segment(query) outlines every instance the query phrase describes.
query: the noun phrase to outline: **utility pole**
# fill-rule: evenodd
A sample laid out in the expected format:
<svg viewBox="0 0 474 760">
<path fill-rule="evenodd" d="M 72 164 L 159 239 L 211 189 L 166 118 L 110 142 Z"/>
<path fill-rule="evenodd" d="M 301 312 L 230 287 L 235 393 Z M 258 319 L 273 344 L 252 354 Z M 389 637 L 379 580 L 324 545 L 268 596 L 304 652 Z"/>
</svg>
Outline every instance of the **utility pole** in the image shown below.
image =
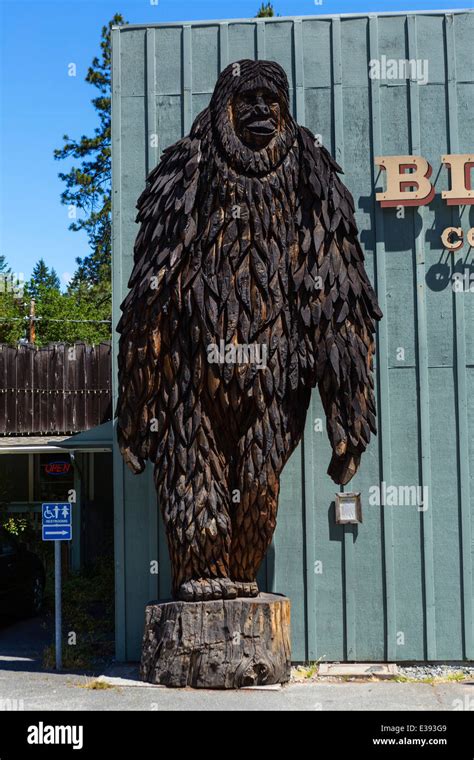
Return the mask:
<svg viewBox="0 0 474 760">
<path fill-rule="evenodd" d="M 31 299 L 30 303 L 29 320 L 29 329 L 28 342 L 31 344 L 35 344 L 36 335 L 35 322 L 35 300 Z"/>
</svg>

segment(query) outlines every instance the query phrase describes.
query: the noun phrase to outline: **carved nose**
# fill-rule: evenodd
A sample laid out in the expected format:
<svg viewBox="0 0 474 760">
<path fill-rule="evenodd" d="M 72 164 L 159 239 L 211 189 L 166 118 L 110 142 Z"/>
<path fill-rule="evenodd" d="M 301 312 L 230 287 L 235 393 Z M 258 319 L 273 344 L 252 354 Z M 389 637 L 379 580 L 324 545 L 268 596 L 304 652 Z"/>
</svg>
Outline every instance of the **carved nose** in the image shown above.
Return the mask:
<svg viewBox="0 0 474 760">
<path fill-rule="evenodd" d="M 262 116 L 269 116 L 270 114 L 270 110 L 268 106 L 262 97 L 258 97 L 256 104 L 256 108 L 255 110 L 259 112 Z"/>
</svg>

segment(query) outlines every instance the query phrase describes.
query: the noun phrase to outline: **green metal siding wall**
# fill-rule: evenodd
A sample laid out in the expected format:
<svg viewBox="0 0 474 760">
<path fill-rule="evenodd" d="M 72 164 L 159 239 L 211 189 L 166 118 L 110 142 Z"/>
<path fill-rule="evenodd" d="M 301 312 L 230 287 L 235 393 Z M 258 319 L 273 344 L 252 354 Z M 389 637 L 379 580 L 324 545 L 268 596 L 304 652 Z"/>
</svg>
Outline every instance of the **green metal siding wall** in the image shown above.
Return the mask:
<svg viewBox="0 0 474 760">
<path fill-rule="evenodd" d="M 467 256 L 468 246 L 455 254 L 443 252 L 439 236 L 447 225 L 474 226 L 474 207 L 446 207 L 439 193 L 448 187 L 448 173 L 439 160 L 443 153 L 465 153 L 474 151 L 474 13 L 456 12 L 213 22 L 123 28 L 113 33 L 113 254 L 115 323 L 132 265 L 135 205 L 148 171 L 156 164 L 163 149 L 189 131 L 194 118 L 208 103 L 219 71 L 230 62 L 246 57 L 274 59 L 283 65 L 289 77 L 293 112 L 298 122 L 317 132 L 345 171 L 345 180 L 355 197 L 361 240 L 385 317 L 378 332 L 377 374 L 379 434 L 364 457 L 361 469 L 349 488 L 362 491 L 364 525 L 336 527 L 333 516 L 334 485 L 326 473 L 331 454 L 325 433 L 314 432 L 314 420 L 324 417 L 318 394 L 313 395 L 304 441 L 284 470 L 277 533 L 261 575 L 268 588 L 292 597 L 293 660 L 324 658 L 328 660 L 457 660 L 474 656 L 472 555 L 473 549 L 474 439 L 474 359 L 474 294 L 454 294 L 447 280 L 456 261 Z M 150 466 L 145 475 L 135 478 L 123 470 L 119 453 L 114 451 L 117 585 L 117 656 L 125 660 L 139 657 L 145 601 L 169 595 L 169 568 L 166 544 L 157 511 Z M 375 202 L 375 190 L 382 186 L 373 162 L 375 155 L 422 154 L 432 165 L 437 194 L 430 206 L 405 209 L 405 220 L 397 219 L 395 209 L 382 209 Z M 383 55 L 394 59 L 420 58 L 429 60 L 429 83 L 368 80 L 368 61 Z M 429 510 L 419 513 L 415 507 L 377 507 L 368 505 L 369 487 L 382 481 L 395 485 L 422 485 L 430 488 Z M 149 562 L 159 559 L 160 576 L 149 574 Z M 397 361 L 397 348 L 405 348 L 405 361 Z M 158 147 L 151 147 L 150 135 L 158 134 Z"/>
</svg>

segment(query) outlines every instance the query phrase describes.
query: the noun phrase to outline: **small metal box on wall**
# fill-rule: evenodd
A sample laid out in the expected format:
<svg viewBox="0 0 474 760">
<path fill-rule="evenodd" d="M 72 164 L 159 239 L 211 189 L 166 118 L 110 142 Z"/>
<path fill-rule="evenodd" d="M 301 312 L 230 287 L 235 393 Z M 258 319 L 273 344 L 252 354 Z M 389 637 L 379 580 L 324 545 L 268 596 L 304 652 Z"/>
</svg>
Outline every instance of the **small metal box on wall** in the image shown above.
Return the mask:
<svg viewBox="0 0 474 760">
<path fill-rule="evenodd" d="M 457 660 L 474 658 L 472 539 L 474 483 L 474 406 L 467 401 L 474 395 L 474 292 L 457 292 L 452 286 L 453 271 L 469 265 L 470 245 L 450 253 L 443 249 L 441 234 L 450 225 L 463 228 L 465 239 L 474 224 L 474 207 L 461 208 L 445 204 L 440 193 L 449 189 L 449 177 L 440 157 L 474 151 L 474 12 L 461 11 L 237 20 L 120 27 L 113 31 L 112 114 L 113 203 L 113 296 L 115 325 L 132 266 L 136 201 L 164 149 L 189 131 L 194 118 L 208 103 L 219 72 L 230 62 L 246 57 L 276 60 L 289 76 L 293 114 L 299 123 L 310 128 L 344 168 L 344 180 L 354 196 L 361 242 L 384 316 L 377 334 L 378 431 L 350 488 L 361 495 L 365 520 L 357 527 L 335 523 L 334 485 L 326 473 L 330 455 L 318 392 L 313 393 L 304 439 L 283 473 L 277 533 L 261 575 L 264 586 L 291 597 L 293 660 Z M 117 658 L 138 659 L 146 601 L 169 596 L 170 582 L 166 543 L 157 509 L 150 465 L 145 475 L 136 478 L 126 471 L 115 446 L 114 467 Z M 423 155 L 433 168 L 434 198 L 428 205 L 409 208 L 381 208 L 374 195 L 385 187 L 374 157 Z M 402 63 L 416 61 L 414 70 Z"/>
</svg>

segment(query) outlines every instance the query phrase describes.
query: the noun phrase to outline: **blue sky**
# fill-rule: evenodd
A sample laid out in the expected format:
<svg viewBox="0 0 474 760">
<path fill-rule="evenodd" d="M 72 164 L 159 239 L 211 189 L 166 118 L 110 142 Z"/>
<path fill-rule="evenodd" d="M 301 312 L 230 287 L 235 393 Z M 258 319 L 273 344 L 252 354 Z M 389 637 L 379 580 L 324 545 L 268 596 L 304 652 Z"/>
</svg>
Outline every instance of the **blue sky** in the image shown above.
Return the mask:
<svg viewBox="0 0 474 760">
<path fill-rule="evenodd" d="M 64 167 L 53 159 L 53 149 L 61 146 L 63 133 L 73 137 L 92 134 L 97 122 L 90 100 L 97 90 L 83 81 L 93 56 L 98 54 L 101 27 L 118 11 L 131 23 L 165 22 L 170 21 L 246 17 L 255 16 L 261 0 L 240 0 L 234 4 L 215 0 L 157 0 L 107 0 L 0 0 L 0 253 L 4 254 L 14 272 L 29 276 L 36 261 L 41 257 L 56 270 L 64 283 L 75 268 L 75 257 L 88 254 L 86 235 L 68 231 L 67 208 L 59 203 L 63 186 L 57 175 Z M 314 0 L 275 0 L 274 6 L 279 15 L 307 15 L 349 13 L 363 11 L 428 10 L 469 7 L 473 2 L 458 0 L 324 0 L 322 5 L 315 5 Z M 68 76 L 68 65 L 76 63 L 77 77 Z"/>
</svg>

